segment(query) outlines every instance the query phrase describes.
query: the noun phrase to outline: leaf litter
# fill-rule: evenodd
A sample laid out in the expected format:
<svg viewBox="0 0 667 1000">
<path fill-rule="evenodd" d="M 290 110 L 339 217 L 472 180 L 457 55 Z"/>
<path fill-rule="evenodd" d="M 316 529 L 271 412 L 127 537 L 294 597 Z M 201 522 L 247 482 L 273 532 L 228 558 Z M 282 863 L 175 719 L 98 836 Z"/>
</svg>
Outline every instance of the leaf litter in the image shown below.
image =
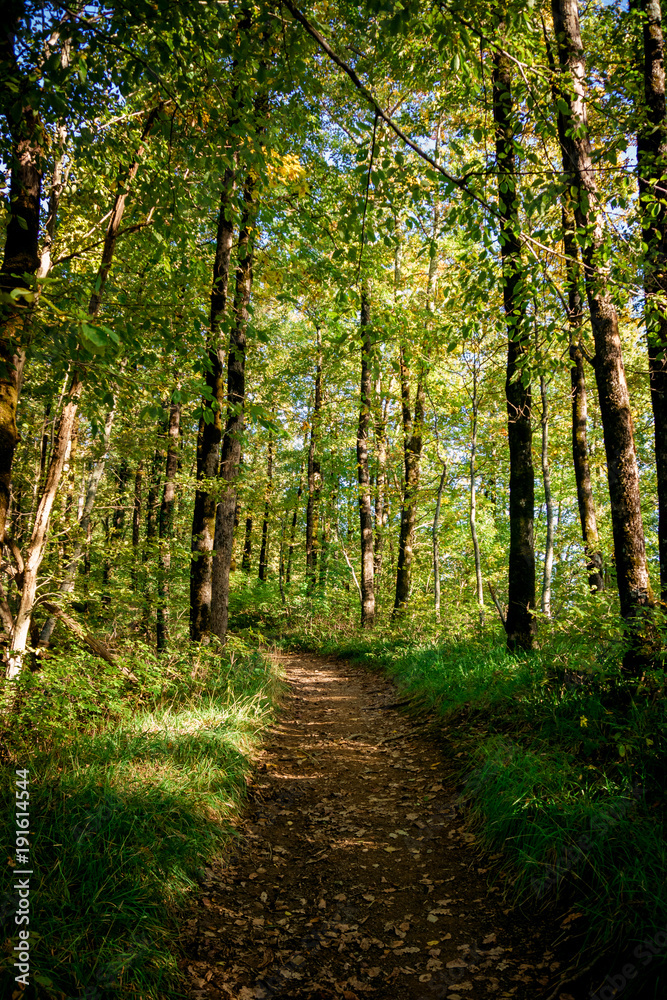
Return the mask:
<svg viewBox="0 0 667 1000">
<path fill-rule="evenodd" d="M 534 1000 L 547 993 L 559 968 L 546 928 L 537 928 L 519 920 L 487 886 L 473 834 L 466 830 L 455 781 L 434 740 L 392 706 L 396 693 L 392 685 L 346 664 L 313 657 L 283 656 L 290 693 L 260 755 L 245 810 L 237 825 L 238 839 L 204 872 L 202 887 L 182 925 L 183 967 L 188 976 L 192 1000 L 455 1000 L 483 998 Z"/>
</svg>

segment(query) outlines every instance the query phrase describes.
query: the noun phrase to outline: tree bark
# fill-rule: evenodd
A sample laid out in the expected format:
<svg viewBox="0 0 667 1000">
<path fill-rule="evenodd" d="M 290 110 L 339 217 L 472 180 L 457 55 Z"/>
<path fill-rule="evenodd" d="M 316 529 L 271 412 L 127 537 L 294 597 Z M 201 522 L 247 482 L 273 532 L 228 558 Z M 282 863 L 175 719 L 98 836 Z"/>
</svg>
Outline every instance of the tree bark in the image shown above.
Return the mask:
<svg viewBox="0 0 667 1000">
<path fill-rule="evenodd" d="M 442 462 L 443 467 L 439 482 L 434 515 L 432 533 L 433 555 L 434 595 L 434 608 L 437 620 L 440 618 L 441 595 L 439 545 L 438 535 L 442 498 L 446 480 L 447 468 L 446 461 Z"/>
<path fill-rule="evenodd" d="M 225 431 L 222 443 L 219 475 L 223 485 L 223 496 L 216 509 L 216 515 L 212 577 L 211 631 L 222 640 L 226 637 L 228 618 L 229 580 L 233 543 L 234 514 L 236 505 L 236 482 L 240 465 L 241 449 L 244 424 L 245 386 L 245 368 L 250 299 L 252 290 L 253 232 L 256 213 L 254 175 L 248 174 L 245 183 L 242 215 L 239 234 L 235 292 L 233 306 L 233 323 L 230 335 L 227 365 L 227 411 Z"/>
<path fill-rule="evenodd" d="M 266 582 L 268 575 L 268 554 L 269 522 L 273 482 L 273 438 L 269 437 L 267 453 L 267 479 L 265 493 L 265 497 L 264 514 L 262 526 L 262 536 L 259 562 L 258 575 L 259 581 Z"/>
<path fill-rule="evenodd" d="M 374 519 L 374 576 L 375 584 L 379 592 L 382 567 L 382 559 L 384 543 L 384 535 L 388 518 L 387 499 L 387 440 L 385 402 L 382 397 L 381 379 L 378 377 L 375 388 L 375 425 L 374 430 L 376 458 L 376 485 Z"/>
<path fill-rule="evenodd" d="M 481 566 L 481 556 L 476 524 L 477 505 L 476 498 L 476 466 L 478 411 L 479 407 L 478 390 L 478 370 L 476 366 L 473 371 L 473 391 L 471 403 L 472 413 L 470 461 L 470 489 L 469 520 L 475 565 L 476 587 L 476 595 L 479 608 L 480 625 L 484 625 L 484 605 L 483 582 Z"/>
<path fill-rule="evenodd" d="M 58 589 L 63 594 L 74 592 L 77 569 L 89 540 L 89 535 L 92 525 L 91 516 L 100 483 L 102 479 L 108 457 L 111 435 L 115 414 L 115 404 L 106 415 L 101 454 L 93 463 L 86 487 L 85 497 L 71 554 Z M 39 646 L 48 646 L 56 621 L 53 616 L 48 618 L 41 630 L 39 638 Z"/>
<path fill-rule="evenodd" d="M 322 479 L 322 487 L 324 495 L 327 499 L 322 503 L 322 515 L 319 520 L 321 525 L 319 548 L 319 578 L 318 585 L 321 592 L 325 593 L 328 570 L 328 566 L 330 545 L 330 522 L 331 504 L 332 496 L 330 492 L 327 498 L 327 492 L 324 488 L 324 476 Z"/>
<path fill-rule="evenodd" d="M 111 603 L 111 595 L 108 588 L 112 578 L 113 569 L 118 561 L 118 549 L 125 522 L 125 496 L 129 474 L 129 463 L 123 458 L 119 464 L 117 479 L 116 502 L 111 516 L 110 529 L 105 548 L 103 572 L 103 592 L 101 602 L 105 607 Z"/>
<path fill-rule="evenodd" d="M 307 469 L 307 477 L 308 493 L 306 513 L 306 573 L 308 594 L 316 587 L 317 572 L 319 504 L 321 492 L 321 465 L 318 452 L 319 444 L 322 395 L 322 346 L 321 331 L 318 325 L 316 329 L 316 368 L 313 407 Z"/>
<path fill-rule="evenodd" d="M 510 537 L 508 584 L 508 606 L 506 620 L 507 647 L 510 651 L 533 648 L 535 630 L 534 479 L 532 457 L 531 392 L 526 365 L 530 341 L 525 317 L 525 293 L 519 237 L 520 228 L 515 156 L 514 115 L 511 84 L 511 61 L 503 52 L 494 54 L 493 85 L 493 101 L 500 223 L 500 236 L 503 280 L 503 299 L 508 331 L 508 349 L 506 391 L 510 461 L 509 503 Z"/>
<path fill-rule="evenodd" d="M 423 384 L 423 373 L 420 369 L 416 390 L 414 409 L 414 420 L 411 412 L 409 374 L 405 359 L 405 348 L 401 344 L 399 358 L 404 446 L 404 482 L 397 565 L 395 599 L 392 617 L 396 618 L 403 614 L 407 606 L 410 592 L 414 537 L 416 518 L 416 503 L 419 481 L 425 396 Z"/>
<path fill-rule="evenodd" d="M 623 361 L 617 314 L 606 280 L 606 252 L 602 213 L 592 163 L 585 102 L 585 61 L 580 31 L 577 0 L 552 0 L 554 27 L 558 43 L 562 97 L 568 104 L 569 111 L 563 161 L 564 171 L 571 188 L 576 192 L 574 208 L 578 239 L 581 246 L 586 288 L 596 351 L 595 370 L 605 442 L 614 546 L 621 613 L 627 624 L 631 641 L 625 660 L 626 669 L 633 672 L 644 667 L 650 644 L 641 633 L 641 626 L 652 603 L 646 558 L 632 415 Z"/>
<path fill-rule="evenodd" d="M 43 154 L 41 141 L 42 131 L 36 109 L 35 88 L 20 64 L 14 44 L 20 40 L 20 22 L 25 13 L 25 4 L 19 0 L 10 0 L 4 13 L 5 25 L 0 35 L 0 104 L 5 110 L 11 146 L 9 169 L 10 177 L 9 203 L 11 207 L 6 229 L 3 261 L 0 270 L 0 292 L 13 296 L 0 306 L 0 545 L 4 542 L 6 522 L 10 501 L 12 463 L 18 439 L 16 416 L 26 345 L 26 328 L 30 313 L 31 296 L 26 275 L 36 275 L 40 262 L 38 247 Z M 18 80 L 18 93 L 13 89 Z"/>
<path fill-rule="evenodd" d="M 645 318 L 647 334 L 650 386 L 653 415 L 658 496 L 658 529 L 661 601 L 667 602 L 667 254 L 667 206 L 664 201 L 667 184 L 667 115 L 665 91 L 664 42 L 662 26 L 661 0 L 632 0 L 631 7 L 639 8 L 642 13 L 644 101 L 641 107 L 641 121 L 638 134 L 638 173 L 643 242 L 647 248 L 644 259 Z"/>
<path fill-rule="evenodd" d="M 361 294 L 360 327 L 361 339 L 361 372 L 360 403 L 356 450 L 359 491 L 359 503 L 361 546 L 361 628 L 370 628 L 374 625 L 375 613 L 373 539 L 373 519 L 371 501 L 371 488 L 368 458 L 368 440 L 371 417 L 371 393 L 372 389 L 371 370 L 372 342 L 371 315 L 371 296 L 369 284 L 364 281 Z"/>
<path fill-rule="evenodd" d="M 596 510 L 592 488 L 587 431 L 587 393 L 584 362 L 585 358 L 582 330 L 584 305 L 580 293 L 580 274 L 574 215 L 569 207 L 563 207 L 564 248 L 566 263 L 568 299 L 567 309 L 570 332 L 569 354 L 571 363 L 572 433 L 572 451 L 578 504 L 590 591 L 599 593 L 604 590 L 603 559 L 599 541 Z M 566 132 L 563 123 L 562 136 Z"/>
<path fill-rule="evenodd" d="M 241 567 L 242 571 L 247 573 L 250 572 L 251 567 L 252 545 L 252 538 L 253 518 L 251 514 L 248 514 L 246 518 L 245 527 L 244 546 Z"/>
<path fill-rule="evenodd" d="M 299 480 L 295 503 L 292 518 L 290 537 L 286 570 L 285 577 L 285 584 L 289 585 L 291 578 L 291 573 L 294 547 L 295 545 L 296 531 L 298 519 L 298 506 L 302 494 L 303 482 L 303 466 L 299 473 Z"/>
<path fill-rule="evenodd" d="M 170 589 L 171 541 L 173 530 L 175 495 L 175 480 L 178 467 L 178 455 L 181 406 L 180 402 L 171 401 L 167 434 L 167 449 L 162 500 L 160 508 L 159 525 L 159 555 L 156 647 L 158 652 L 166 652 L 169 642 L 169 624 L 168 605 Z"/>
<path fill-rule="evenodd" d="M 202 400 L 197 442 L 197 486 L 193 513 L 190 574 L 190 639 L 198 643 L 209 632 L 211 619 L 212 569 L 216 511 L 216 476 L 218 469 L 222 431 L 222 411 L 224 404 L 224 350 L 220 343 L 221 328 L 227 304 L 230 266 L 234 229 L 233 212 L 234 172 L 228 168 L 224 174 L 219 208 L 213 278 L 210 300 L 210 318 L 205 379 L 208 392 Z"/>
<path fill-rule="evenodd" d="M 131 578 L 133 591 L 137 591 L 138 585 L 140 534 L 142 501 L 144 470 L 143 460 L 140 460 L 137 465 L 134 481 L 133 514 L 132 517 L 132 555 Z"/>
<path fill-rule="evenodd" d="M 541 375 L 540 380 L 541 406 L 542 404 L 541 423 L 542 438 L 541 443 L 541 465 L 545 497 L 546 519 L 547 520 L 541 601 L 541 609 L 547 618 L 551 618 L 551 589 L 554 553 L 555 515 L 551 485 L 551 477 L 548 453 L 548 402 L 545 378 Z"/>
</svg>

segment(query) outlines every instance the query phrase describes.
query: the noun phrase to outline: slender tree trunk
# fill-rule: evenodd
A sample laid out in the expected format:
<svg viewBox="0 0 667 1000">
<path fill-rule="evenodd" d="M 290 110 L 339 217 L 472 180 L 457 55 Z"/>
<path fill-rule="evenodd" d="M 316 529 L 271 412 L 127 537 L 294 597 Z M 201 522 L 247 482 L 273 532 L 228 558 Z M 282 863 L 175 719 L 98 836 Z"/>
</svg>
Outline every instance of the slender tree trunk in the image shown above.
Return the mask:
<svg viewBox="0 0 667 1000">
<path fill-rule="evenodd" d="M 102 604 L 108 606 L 111 602 L 111 595 L 108 588 L 112 578 L 113 569 L 118 561 L 118 548 L 125 521 L 125 496 L 129 474 L 129 465 L 126 459 L 122 459 L 118 470 L 116 500 L 111 519 L 109 536 L 105 548 L 103 581 L 104 579 L 104 591 L 102 595 Z"/>
<path fill-rule="evenodd" d="M 306 513 L 306 572 L 308 593 L 312 592 L 316 584 L 317 564 L 319 505 L 321 490 L 321 465 L 318 452 L 319 446 L 322 394 L 322 348 L 321 329 L 316 327 L 316 369 L 314 393 L 314 403 L 312 415 L 307 471 L 308 495 Z"/>
<path fill-rule="evenodd" d="M 286 606 L 286 599 L 284 587 L 285 563 L 285 548 L 286 526 L 286 516 L 283 516 L 281 523 L 279 554 L 279 588 L 282 606 Z"/>
<path fill-rule="evenodd" d="M 510 467 L 509 499 L 510 539 L 506 628 L 508 650 L 532 649 L 535 631 L 534 483 L 532 456 L 531 391 L 527 378 L 527 362 L 529 343 L 525 312 L 525 291 L 519 237 L 520 228 L 515 156 L 514 115 L 511 85 L 511 61 L 504 53 L 498 51 L 494 56 L 493 83 L 493 104 L 499 192 L 500 235 L 503 281 L 503 299 L 508 331 L 508 351 L 506 389 Z"/>
<path fill-rule="evenodd" d="M 291 528 L 286 571 L 285 578 L 286 585 L 289 585 L 291 578 L 291 571 L 292 567 L 293 553 L 295 542 L 298 517 L 299 502 L 302 494 L 303 480 L 303 467 L 299 474 L 299 480 L 295 503 L 292 518 Z"/>
<path fill-rule="evenodd" d="M 164 442 L 167 432 L 167 424 L 160 422 L 152 462 L 146 508 L 146 527 L 145 544 L 143 560 L 145 564 L 152 557 L 155 541 L 157 537 L 158 513 L 158 504 L 162 470 L 165 458 Z"/>
<path fill-rule="evenodd" d="M 403 345 L 401 345 L 399 359 L 403 423 L 405 476 L 399 538 L 395 599 L 392 617 L 396 618 L 405 612 L 409 598 L 413 557 L 414 534 L 416 521 L 416 502 L 419 483 L 424 403 L 423 371 L 420 370 L 416 391 L 414 411 L 414 421 L 411 413 L 409 377 Z"/>
<path fill-rule="evenodd" d="M 138 583 L 140 536 L 144 468 L 143 462 L 141 459 L 137 465 L 134 482 L 133 514 L 132 521 L 132 563 L 131 572 L 132 590 L 136 592 L 138 587 Z"/>
<path fill-rule="evenodd" d="M 599 542 L 596 510 L 591 481 L 587 428 L 587 394 L 584 363 L 585 358 L 582 333 L 584 305 L 580 294 L 580 280 L 574 216 L 570 208 L 563 207 L 564 248 L 566 259 L 568 298 L 568 319 L 570 330 L 569 354 L 571 363 L 572 431 L 572 450 L 579 511 L 590 591 L 598 593 L 604 591 L 603 560 Z"/>
<path fill-rule="evenodd" d="M 23 70 L 15 45 L 18 40 L 20 49 L 20 20 L 25 11 L 24 3 L 11 0 L 5 12 L 3 30 L 0 34 L 0 102 L 5 109 L 11 146 L 9 166 L 10 180 L 9 203 L 11 207 L 6 228 L 3 262 L 0 271 L 0 291 L 6 296 L 15 289 L 29 290 L 24 274 L 35 275 L 40 263 L 38 248 L 42 176 L 44 155 L 41 144 L 42 130 L 36 109 L 40 102 L 35 93 L 35 86 Z M 16 415 L 24 362 L 28 323 L 30 315 L 29 300 L 19 295 L 0 304 L 0 546 L 4 541 L 6 520 L 10 502 L 12 463 L 18 439 Z"/>
<path fill-rule="evenodd" d="M 356 450 L 359 491 L 359 502 L 361 545 L 361 624 L 363 628 L 371 628 L 374 624 L 375 612 L 373 541 L 373 519 L 371 501 L 371 488 L 368 458 L 368 440 L 371 417 L 371 393 L 372 389 L 371 372 L 372 340 L 370 286 L 364 281 L 361 296 L 360 327 L 361 339 L 361 374 L 360 403 Z"/>
<path fill-rule="evenodd" d="M 475 566 L 476 584 L 476 595 L 479 608 L 480 625 L 484 625 L 484 605 L 483 582 L 481 564 L 481 556 L 476 524 L 477 505 L 476 498 L 476 463 L 478 410 L 479 406 L 478 393 L 478 372 L 476 366 L 473 375 L 472 417 L 470 463 L 470 496 L 469 519 Z"/>
<path fill-rule="evenodd" d="M 259 562 L 258 577 L 260 581 L 265 582 L 268 576 L 268 554 L 269 522 L 273 482 L 273 447 L 274 443 L 272 437 L 269 437 L 267 455 L 267 480 L 265 492 L 265 499 L 264 514 L 262 526 L 262 537 Z"/>
<path fill-rule="evenodd" d="M 629 671 L 641 670 L 650 654 L 650 646 L 639 627 L 652 603 L 646 558 L 632 415 L 623 362 L 617 314 L 605 277 L 606 261 L 603 219 L 592 163 L 585 102 L 585 61 L 580 31 L 577 0 L 552 0 L 554 27 L 558 41 L 562 94 L 570 110 L 564 152 L 564 170 L 576 195 L 574 207 L 578 236 L 581 245 L 586 288 L 596 351 L 595 370 L 605 442 L 618 587 L 622 617 L 627 621 L 631 642 L 624 663 Z"/>
<path fill-rule="evenodd" d="M 542 436 L 541 447 L 541 462 L 547 520 L 541 603 L 541 609 L 546 617 L 551 617 L 551 588 L 554 552 L 555 515 L 551 486 L 551 477 L 548 454 L 548 425 L 549 421 L 547 392 L 545 378 L 541 375 L 540 380 L 541 406 L 542 404 L 541 425 Z"/>
<path fill-rule="evenodd" d="M 319 550 L 320 554 L 319 567 L 319 588 L 324 594 L 326 587 L 330 542 L 329 534 L 330 530 L 331 497 L 329 497 L 329 502 L 325 501 L 322 505 L 322 515 L 320 519 L 321 527 Z M 326 497 L 326 490 L 323 490 Z M 322 484 L 324 488 L 324 478 Z"/>
<path fill-rule="evenodd" d="M 171 543 L 173 532 L 175 493 L 175 481 L 178 465 L 178 456 L 181 404 L 172 401 L 170 408 L 167 436 L 167 449 L 162 500 L 160 508 L 159 527 L 159 559 L 158 582 L 157 623 L 157 652 L 167 651 L 169 640 L 169 625 L 168 606 L 170 589 Z"/>
<path fill-rule="evenodd" d="M 667 115 L 665 92 L 664 41 L 662 26 L 661 0 L 631 0 L 631 5 L 642 11 L 644 100 L 638 138 L 638 165 L 640 204 L 642 211 L 642 239 L 647 248 L 644 260 L 645 318 L 647 334 L 651 399 L 654 421 L 655 452 L 658 492 L 660 589 L 662 602 L 667 602 L 667 206 L 664 199 L 667 186 Z"/>
<path fill-rule="evenodd" d="M 226 637 L 228 618 L 229 580 L 233 543 L 234 514 L 236 505 L 236 482 L 240 465 L 242 439 L 244 424 L 246 345 L 252 282 L 253 240 L 252 235 L 256 213 L 254 175 L 249 174 L 245 181 L 243 208 L 239 234 L 235 292 L 233 307 L 233 324 L 230 333 L 227 367 L 227 412 L 225 432 L 222 443 L 219 475 L 223 486 L 223 496 L 216 509 L 216 515 L 212 577 L 211 631 L 222 640 Z"/>
<path fill-rule="evenodd" d="M 190 566 L 190 638 L 196 642 L 200 641 L 210 631 L 213 547 L 215 531 L 217 476 L 222 432 L 222 411 L 224 403 L 224 350 L 220 342 L 222 323 L 226 309 L 234 228 L 233 212 L 234 174 L 229 168 L 224 175 L 218 217 L 216 248 L 210 304 L 210 321 L 207 354 L 206 386 L 211 398 L 203 397 L 197 444 L 197 483 L 192 525 L 192 560 Z"/>
<path fill-rule="evenodd" d="M 252 544 L 252 538 L 253 518 L 251 514 L 248 514 L 245 521 L 245 529 L 244 544 L 241 568 L 243 572 L 249 573 L 251 568 Z"/>
<path fill-rule="evenodd" d="M 375 400 L 375 427 L 376 473 L 376 485 L 374 519 L 374 579 L 379 592 L 382 565 L 382 559 L 384 540 L 384 535 L 387 522 L 387 443 L 385 403 L 382 397 L 382 390 L 381 381 L 379 376 L 376 383 Z"/>
<path fill-rule="evenodd" d="M 437 620 L 440 618 L 441 595 L 440 574 L 440 563 L 438 534 L 442 499 L 446 480 L 447 468 L 446 462 L 442 461 L 443 466 L 438 487 L 433 523 L 432 535 L 433 555 L 434 597 L 434 608 Z"/>
</svg>

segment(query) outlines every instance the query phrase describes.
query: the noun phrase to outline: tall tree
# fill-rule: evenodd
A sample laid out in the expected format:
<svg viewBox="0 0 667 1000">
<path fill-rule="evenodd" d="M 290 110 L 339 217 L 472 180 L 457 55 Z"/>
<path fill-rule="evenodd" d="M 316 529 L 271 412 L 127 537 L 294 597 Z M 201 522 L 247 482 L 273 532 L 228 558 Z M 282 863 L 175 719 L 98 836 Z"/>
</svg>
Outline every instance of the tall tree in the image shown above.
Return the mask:
<svg viewBox="0 0 667 1000">
<path fill-rule="evenodd" d="M 519 204 L 516 169 L 515 118 L 512 93 L 511 60 L 504 50 L 498 49 L 493 58 L 493 112 L 494 116 L 504 308 L 508 333 L 506 393 L 510 460 L 510 491 L 509 502 L 510 536 L 508 581 L 508 606 L 505 624 L 508 649 L 532 649 L 535 631 L 534 481 L 532 454 L 531 391 L 528 367 L 530 340 L 526 319 L 526 293 L 520 242 Z"/>
<path fill-rule="evenodd" d="M 404 481 L 399 537 L 394 608 L 392 613 L 394 618 L 400 616 L 407 608 L 410 592 L 413 556 L 414 536 L 416 522 L 417 496 L 419 484 L 425 399 L 423 365 L 420 361 L 414 404 L 414 417 L 411 408 L 409 371 L 406 361 L 405 345 L 401 343 L 399 350 L 399 362 L 403 435 Z"/>
<path fill-rule="evenodd" d="M 360 317 L 361 355 L 361 381 L 356 450 L 359 491 L 358 500 L 360 519 L 361 563 L 361 623 L 363 628 L 372 628 L 375 620 L 374 566 L 373 545 L 373 520 L 371 500 L 371 487 L 368 456 L 368 441 L 371 419 L 372 363 L 371 293 L 369 282 L 364 280 L 361 293 Z"/>
<path fill-rule="evenodd" d="M 170 590 L 171 551 L 174 521 L 175 493 L 175 482 L 178 465 L 178 450 L 180 427 L 181 405 L 180 400 L 172 399 L 169 411 L 167 434 L 166 460 L 163 484 L 163 490 L 159 516 L 159 554 L 157 620 L 157 650 L 162 653 L 168 649 L 169 639 L 169 617 L 168 606 Z"/>
<path fill-rule="evenodd" d="M 3 29 L 0 35 L 0 105 L 6 118 L 11 141 L 10 180 L 10 216 L 7 224 L 3 260 L 0 269 L 0 292 L 4 293 L 0 307 L 0 544 L 4 541 L 6 519 L 10 501 L 11 469 L 18 438 L 16 415 L 25 356 L 26 325 L 30 312 L 29 276 L 37 272 L 40 262 L 38 250 L 41 194 L 44 158 L 44 129 L 39 117 L 39 99 L 33 78 L 20 59 L 22 23 L 26 17 L 26 6 L 23 0 L 9 0 L 4 13 Z"/>
<path fill-rule="evenodd" d="M 667 185 L 667 110 L 665 93 L 664 42 L 662 23 L 661 0 L 631 0 L 631 6 L 641 12 L 643 51 L 642 69 L 643 85 L 643 99 L 640 103 L 640 123 L 637 140 L 638 174 L 643 243 L 646 247 L 644 262 L 645 317 L 648 345 L 650 387 L 653 416 L 658 495 L 660 587 L 662 601 L 667 603 L 667 204 L 665 196 Z"/>
<path fill-rule="evenodd" d="M 258 573 L 258 577 L 260 581 L 265 582 L 268 575 L 268 555 L 269 533 L 269 524 L 273 486 L 273 456 L 274 444 L 273 437 L 269 436 L 267 451 L 267 477 L 265 491 L 264 516 L 263 517 L 261 543 Z"/>
<path fill-rule="evenodd" d="M 192 560 L 190 566 L 190 636 L 193 641 L 200 641 L 209 632 L 211 617 L 213 545 L 215 532 L 217 477 L 222 433 L 222 412 L 224 404 L 224 347 L 221 340 L 227 301 L 234 228 L 233 210 L 234 171 L 227 167 L 223 176 L 217 222 L 216 245 L 210 301 L 210 315 L 205 377 L 206 394 L 202 400 L 197 442 L 197 483 L 192 524 Z"/>
<path fill-rule="evenodd" d="M 584 268 L 584 276 L 595 346 L 595 373 L 604 432 L 618 588 L 622 615 L 628 624 L 631 643 L 624 663 L 630 672 L 642 668 L 649 648 L 641 627 L 651 602 L 639 489 L 639 478 L 635 447 L 633 420 L 622 354 L 617 311 L 611 296 L 606 275 L 607 251 L 604 230 L 604 220 L 592 160 L 586 108 L 586 67 L 580 28 L 577 0 L 552 0 L 552 12 L 559 53 L 561 93 L 569 111 L 562 166 L 574 198 L 574 212 Z"/>
<path fill-rule="evenodd" d="M 317 578 L 318 532 L 319 506 L 321 491 L 321 465 L 319 453 L 319 446 L 322 400 L 322 340 L 320 327 L 316 323 L 316 363 L 313 407 L 311 417 L 311 424 L 307 466 L 307 480 L 308 492 L 306 512 L 306 574 L 309 592 L 314 589 Z"/>
<path fill-rule="evenodd" d="M 239 233 L 234 302 L 227 360 L 227 408 L 225 432 L 222 443 L 219 473 L 223 487 L 222 500 L 217 504 L 214 543 L 215 553 L 212 572 L 211 630 L 221 639 L 225 639 L 227 630 L 229 590 L 229 577 L 233 546 L 234 520 L 237 493 L 236 482 L 240 466 L 245 400 L 245 372 L 249 310 L 253 277 L 254 229 L 257 210 L 255 173 L 247 173 L 244 185 L 242 214 Z"/>
<path fill-rule="evenodd" d="M 583 339 L 584 305 L 580 289 L 581 280 L 573 212 L 564 206 L 563 211 L 564 249 L 566 264 L 568 301 L 567 310 L 569 329 L 569 355 L 571 363 L 570 374 L 571 379 L 572 447 L 578 506 L 590 589 L 594 593 L 604 591 L 603 559 L 599 540 L 596 509 L 591 480 L 588 439 L 588 412 L 585 367 L 586 350 Z M 561 134 L 565 135 L 563 115 L 558 115 L 561 122 Z"/>
</svg>

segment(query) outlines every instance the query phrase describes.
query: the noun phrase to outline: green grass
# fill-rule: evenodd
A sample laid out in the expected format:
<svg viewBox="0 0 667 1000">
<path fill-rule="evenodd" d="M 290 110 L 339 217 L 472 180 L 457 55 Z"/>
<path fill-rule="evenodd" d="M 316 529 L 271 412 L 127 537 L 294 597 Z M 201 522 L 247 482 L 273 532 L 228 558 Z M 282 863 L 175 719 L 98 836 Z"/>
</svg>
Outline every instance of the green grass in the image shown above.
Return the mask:
<svg viewBox="0 0 667 1000">
<path fill-rule="evenodd" d="M 10 861 L 14 854 L 14 768 L 29 767 L 32 858 L 31 978 L 40 997 L 98 1000 L 132 996 L 146 1000 L 182 995 L 176 940 L 178 914 L 208 860 L 235 834 L 231 822 L 244 796 L 253 750 L 272 715 L 280 683 L 274 670 L 262 655 L 237 643 L 223 653 L 202 647 L 165 660 L 140 647 L 121 661 L 139 680 L 131 684 L 116 670 L 72 650 L 47 662 L 41 672 L 26 678 L 22 707 L 15 729 L 7 736 L 2 784 L 2 836 Z M 1 911 L 6 934 L 15 935 L 11 866 L 5 861 L 6 880 Z M 10 984 L 13 940 L 6 942 L 1 976 Z"/>
</svg>

